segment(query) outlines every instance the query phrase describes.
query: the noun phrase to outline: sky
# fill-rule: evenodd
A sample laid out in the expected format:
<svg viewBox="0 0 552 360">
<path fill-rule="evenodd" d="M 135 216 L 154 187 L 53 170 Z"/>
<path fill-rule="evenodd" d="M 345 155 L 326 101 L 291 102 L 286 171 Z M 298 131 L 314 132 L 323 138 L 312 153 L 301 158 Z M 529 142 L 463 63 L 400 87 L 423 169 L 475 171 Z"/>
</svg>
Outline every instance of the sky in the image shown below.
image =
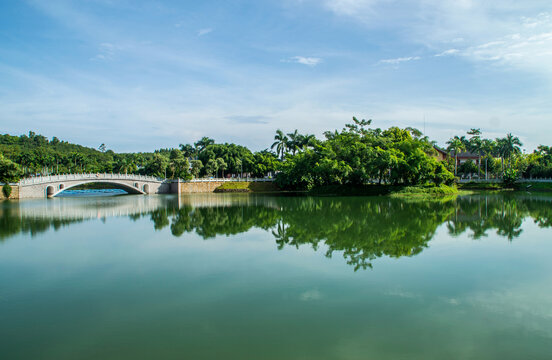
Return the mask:
<svg viewBox="0 0 552 360">
<path fill-rule="evenodd" d="M 259 151 L 271 146 L 276 129 L 321 135 L 327 130 L 341 129 L 353 116 L 373 120 L 373 127 L 414 126 L 442 145 L 453 135 L 463 135 L 471 128 L 480 128 L 486 138 L 502 137 L 510 132 L 519 137 L 528 153 L 541 144 L 552 145 L 552 2 L 548 0 L 240 0 L 227 1 L 47 0 L 0 0 L 0 133 L 25 134 L 30 131 L 96 148 L 102 143 L 116 152 L 143 151 L 173 147 L 209 136 L 219 142 L 235 142 Z"/>
</svg>

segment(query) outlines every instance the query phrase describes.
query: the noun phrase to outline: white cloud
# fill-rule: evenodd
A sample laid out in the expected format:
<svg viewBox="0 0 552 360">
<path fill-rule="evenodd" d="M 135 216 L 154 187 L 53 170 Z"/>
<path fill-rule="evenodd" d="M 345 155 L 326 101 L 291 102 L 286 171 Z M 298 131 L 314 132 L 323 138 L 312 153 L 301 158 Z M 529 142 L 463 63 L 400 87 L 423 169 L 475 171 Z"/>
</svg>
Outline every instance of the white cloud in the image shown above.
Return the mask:
<svg viewBox="0 0 552 360">
<path fill-rule="evenodd" d="M 331 11 L 335 13 L 340 15 L 357 16 L 360 14 L 366 15 L 366 11 L 372 13 L 374 6 L 382 0 L 327 0 L 324 2 L 324 6 Z"/>
<path fill-rule="evenodd" d="M 322 59 L 315 57 L 294 56 L 288 59 L 282 61 L 287 62 L 289 62 L 301 64 L 309 66 L 315 66 L 319 64 L 322 60 Z"/>
<path fill-rule="evenodd" d="M 94 56 L 91 60 L 95 60 L 106 61 L 111 60 L 114 58 L 116 51 L 120 49 L 120 47 L 114 45 L 114 44 L 105 42 L 107 43 L 102 43 L 99 45 L 98 54 Z"/>
<path fill-rule="evenodd" d="M 447 56 L 458 54 L 460 51 L 457 49 L 449 49 L 435 55 L 436 57 Z"/>
<path fill-rule="evenodd" d="M 197 33 L 198 36 L 203 36 L 208 34 L 212 32 L 214 30 L 211 28 L 203 28 L 205 29 L 200 29 Z"/>
<path fill-rule="evenodd" d="M 389 64 L 393 64 L 395 65 L 400 63 L 405 62 L 420 60 L 422 58 L 418 56 L 413 56 L 415 57 L 403 57 L 399 58 L 389 59 L 380 60 L 380 63 Z"/>
<path fill-rule="evenodd" d="M 492 64 L 540 73 L 552 76 L 552 14 L 541 10 L 550 8 L 550 2 L 546 0 L 530 0 L 526 1 L 506 0 L 494 2 L 485 2 L 469 0 L 405 0 L 399 9 L 395 6 L 389 6 L 394 0 L 326 0 L 322 6 L 338 16 L 350 17 L 370 28 L 378 27 L 384 29 L 389 29 L 398 34 L 412 45 L 422 46 L 440 56 L 451 55 L 461 55 L 468 61 Z M 399 58 L 381 62 L 394 64 L 412 60 L 408 58 Z M 451 42 L 455 44 L 451 50 Z"/>
</svg>

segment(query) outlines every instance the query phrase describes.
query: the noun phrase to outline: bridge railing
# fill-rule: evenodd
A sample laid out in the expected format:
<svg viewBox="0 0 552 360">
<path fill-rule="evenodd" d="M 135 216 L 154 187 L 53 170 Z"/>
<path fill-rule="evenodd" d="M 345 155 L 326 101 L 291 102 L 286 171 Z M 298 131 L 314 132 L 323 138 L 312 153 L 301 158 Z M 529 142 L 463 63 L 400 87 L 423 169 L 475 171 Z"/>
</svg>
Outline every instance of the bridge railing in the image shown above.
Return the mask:
<svg viewBox="0 0 552 360">
<path fill-rule="evenodd" d="M 129 180 L 147 182 L 163 182 L 169 180 L 153 176 L 130 174 L 104 173 L 79 173 L 77 174 L 67 174 L 55 175 L 39 176 L 21 179 L 18 185 L 28 185 L 48 183 L 53 182 L 89 180 Z M 256 182 L 270 182 L 275 180 L 272 178 L 258 178 L 245 177 L 241 178 L 207 178 L 187 180 L 180 180 L 180 182 L 237 182 L 241 181 Z"/>
<path fill-rule="evenodd" d="M 161 182 L 165 180 L 153 176 L 130 174 L 100 173 L 81 173 L 77 174 L 69 174 L 55 175 L 39 176 L 21 179 L 19 185 L 29 185 L 53 182 L 77 180 L 121 180 L 152 181 Z"/>
</svg>

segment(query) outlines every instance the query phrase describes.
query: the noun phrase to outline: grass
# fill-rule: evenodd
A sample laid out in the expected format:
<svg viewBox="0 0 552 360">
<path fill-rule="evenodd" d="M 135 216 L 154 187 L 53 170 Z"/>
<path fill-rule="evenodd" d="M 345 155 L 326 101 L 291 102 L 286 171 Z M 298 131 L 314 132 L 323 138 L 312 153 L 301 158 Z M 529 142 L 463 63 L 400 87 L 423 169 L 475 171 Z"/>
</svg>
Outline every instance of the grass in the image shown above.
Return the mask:
<svg viewBox="0 0 552 360">
<path fill-rule="evenodd" d="M 437 186 L 433 185 L 429 186 L 426 185 L 422 186 L 408 186 L 390 195 L 399 197 L 406 196 L 437 196 L 454 195 L 458 193 L 458 189 L 454 186 L 441 185 Z"/>
<path fill-rule="evenodd" d="M 458 193 L 457 187 L 452 186 L 442 185 L 438 186 L 432 185 L 410 186 L 392 185 L 384 185 L 373 184 L 369 185 L 335 185 L 319 187 L 310 191 L 309 194 L 314 195 L 329 195 L 352 196 L 372 196 L 387 195 L 401 197 L 410 197 L 414 196 L 419 197 L 430 197 L 437 196 L 454 195 Z"/>
<path fill-rule="evenodd" d="M 227 182 L 221 185 L 215 189 L 215 192 L 275 192 L 280 191 L 278 187 L 272 182 L 257 182 L 238 181 L 234 182 Z"/>
<path fill-rule="evenodd" d="M 505 186 L 505 184 L 501 183 L 492 183 L 474 182 L 470 182 L 468 183 L 464 183 L 458 184 L 458 188 L 462 190 L 491 190 L 489 191 L 496 190 L 510 190 L 512 189 L 511 185 L 510 187 Z"/>
</svg>

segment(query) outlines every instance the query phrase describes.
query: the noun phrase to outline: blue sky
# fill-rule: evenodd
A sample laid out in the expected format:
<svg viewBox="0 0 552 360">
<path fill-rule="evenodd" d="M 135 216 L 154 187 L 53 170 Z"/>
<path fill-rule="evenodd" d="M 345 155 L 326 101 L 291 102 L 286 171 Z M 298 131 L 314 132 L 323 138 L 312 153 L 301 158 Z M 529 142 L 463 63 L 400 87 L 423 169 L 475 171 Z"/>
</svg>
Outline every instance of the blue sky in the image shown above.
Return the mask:
<svg viewBox="0 0 552 360">
<path fill-rule="evenodd" d="M 450 137 L 478 126 L 486 137 L 499 137 L 511 132 L 520 137 L 529 152 L 539 144 L 552 144 L 552 4 L 549 0 L 499 1 L 449 0 L 291 0 L 182 1 L 50 0 L 22 1 L 0 0 L 0 132 L 14 134 L 36 132 L 95 147 L 102 143 L 116 151 L 149 151 L 161 147 L 174 147 L 209 135 L 219 142 L 237 142 L 258 151 L 271 145 L 275 129 L 321 134 L 325 130 L 342 128 L 353 116 L 373 119 L 375 127 L 416 126 L 442 145 Z"/>
</svg>

